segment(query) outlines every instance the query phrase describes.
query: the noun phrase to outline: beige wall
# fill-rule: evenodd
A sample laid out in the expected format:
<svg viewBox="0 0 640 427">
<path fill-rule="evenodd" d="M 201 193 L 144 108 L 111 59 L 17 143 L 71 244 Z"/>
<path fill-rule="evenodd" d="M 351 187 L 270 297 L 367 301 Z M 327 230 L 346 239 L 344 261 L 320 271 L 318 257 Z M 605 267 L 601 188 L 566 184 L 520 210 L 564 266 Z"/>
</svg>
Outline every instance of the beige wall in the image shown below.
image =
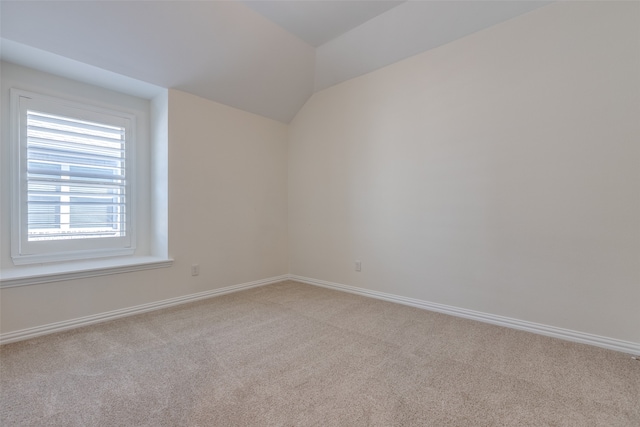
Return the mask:
<svg viewBox="0 0 640 427">
<path fill-rule="evenodd" d="M 287 195 L 286 138 L 287 126 L 282 123 L 238 110 L 178 91 L 169 91 L 169 255 L 175 259 L 175 267 L 185 277 L 176 279 L 191 283 L 185 289 L 186 293 L 278 276 L 288 273 L 287 252 Z M 190 276 L 190 265 L 194 262 L 201 264 L 201 275 L 195 282 Z"/>
<path fill-rule="evenodd" d="M 289 139 L 289 225 L 291 274 L 378 291 L 640 343 L 640 58 L 639 3 L 569 2 L 555 4 L 315 94 L 291 123 Z M 354 272 L 355 259 L 362 260 L 362 273 Z"/>
<path fill-rule="evenodd" d="M 289 126 L 177 91 L 169 91 L 168 255 L 176 260 L 172 268 L 2 289 L 0 293 L 0 332 L 5 333 L 290 273 L 313 278 L 640 343 L 640 225 L 640 39 L 638 3 L 558 3 L 313 95 Z M 3 189 L 0 212 L 1 268 L 8 266 L 8 200 Z M 2 186 L 7 184 L 6 129 L 2 129 Z M 190 264 L 201 264 L 201 276 L 190 277 Z M 354 260 L 362 260 L 362 273 L 354 272 Z M 3 65 L 3 97 L 7 68 Z"/>
<path fill-rule="evenodd" d="M 172 267 L 167 268 L 60 282 L 5 288 L 0 291 L 0 332 L 5 333 L 101 313 L 287 274 L 286 125 L 177 91 L 169 91 L 169 183 L 169 242 L 168 253 L 175 261 Z M 2 268 L 10 268 L 7 235 L 2 232 L 3 259 Z M 2 198 L 2 220 L 5 231 L 9 220 L 7 199 Z M 197 278 L 189 275 L 192 262 L 200 264 L 200 274 Z M 3 137 L 3 162 L 8 139 Z M 3 72 L 12 66 L 3 63 Z M 3 163 L 3 182 L 7 165 Z"/>
</svg>

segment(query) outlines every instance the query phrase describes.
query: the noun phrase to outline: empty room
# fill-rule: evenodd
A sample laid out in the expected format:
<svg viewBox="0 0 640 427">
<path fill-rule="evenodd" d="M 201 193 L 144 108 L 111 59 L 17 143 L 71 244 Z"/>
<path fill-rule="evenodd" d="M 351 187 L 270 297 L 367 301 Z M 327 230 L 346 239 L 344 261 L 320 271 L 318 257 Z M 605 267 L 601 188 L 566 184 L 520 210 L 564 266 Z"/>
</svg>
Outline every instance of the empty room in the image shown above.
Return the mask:
<svg viewBox="0 0 640 427">
<path fill-rule="evenodd" d="M 37 1 L 0 0 L 0 426 L 640 426 L 640 1 L 395 1 L 156 0 Z"/>
</svg>

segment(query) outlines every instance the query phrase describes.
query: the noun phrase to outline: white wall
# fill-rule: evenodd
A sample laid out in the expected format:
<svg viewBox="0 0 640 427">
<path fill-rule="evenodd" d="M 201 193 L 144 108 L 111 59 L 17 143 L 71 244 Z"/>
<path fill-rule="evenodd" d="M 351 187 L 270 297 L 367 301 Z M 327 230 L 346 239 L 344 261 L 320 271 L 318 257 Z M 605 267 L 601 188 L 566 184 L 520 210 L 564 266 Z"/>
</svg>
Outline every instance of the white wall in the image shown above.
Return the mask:
<svg viewBox="0 0 640 427">
<path fill-rule="evenodd" d="M 639 343 L 640 339 L 640 41 L 639 3 L 592 2 L 570 2 L 553 4 L 459 40 L 315 94 L 291 123 L 289 138 L 289 208 L 290 274 L 348 285 Z M 354 272 L 355 259 L 362 260 L 362 273 Z"/>
<path fill-rule="evenodd" d="M 169 239 L 168 255 L 175 260 L 173 267 L 106 276 L 0 289 L 0 333 L 6 333 L 135 306 L 143 304 L 287 274 L 287 210 L 286 125 L 178 91 L 168 91 L 169 209 L 168 217 Z M 13 65 L 2 62 L 2 109 L 6 109 L 5 92 L 23 75 L 35 73 L 40 81 L 53 82 L 60 90 L 83 91 L 86 96 L 96 95 L 120 96 L 107 91 L 21 68 L 19 73 L 12 73 Z M 8 192 L 2 188 L 0 225 L 2 254 L 0 268 L 12 268 L 8 252 L 9 209 Z M 2 186 L 7 184 L 8 140 L 3 121 L 2 146 Z M 200 264 L 200 275 L 196 278 L 189 275 L 192 262 Z M 162 108 L 162 102 L 154 102 L 153 115 Z M 162 125 L 154 128 L 153 133 L 165 132 Z M 162 171 L 155 170 L 154 177 L 163 176 Z M 163 206 L 161 200 L 153 206 Z"/>
<path fill-rule="evenodd" d="M 278 276 L 288 273 L 287 244 L 287 126 L 282 123 L 238 110 L 179 91 L 169 91 L 169 249 L 178 270 L 188 276 L 191 263 L 199 263 L 201 267 L 199 282 L 186 288 L 191 292 Z"/>
</svg>

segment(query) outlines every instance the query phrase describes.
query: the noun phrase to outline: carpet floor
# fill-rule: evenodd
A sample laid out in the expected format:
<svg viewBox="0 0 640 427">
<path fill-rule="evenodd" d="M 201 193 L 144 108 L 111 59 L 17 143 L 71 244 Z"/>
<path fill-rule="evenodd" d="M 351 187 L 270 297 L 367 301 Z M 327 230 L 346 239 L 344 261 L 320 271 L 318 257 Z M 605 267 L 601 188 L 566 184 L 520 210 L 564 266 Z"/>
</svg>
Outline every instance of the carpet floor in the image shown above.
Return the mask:
<svg viewBox="0 0 640 427">
<path fill-rule="evenodd" d="M 625 354 L 289 281 L 11 344 L 0 347 L 0 425 L 8 426 L 582 426 L 640 426 L 640 363 Z"/>
</svg>

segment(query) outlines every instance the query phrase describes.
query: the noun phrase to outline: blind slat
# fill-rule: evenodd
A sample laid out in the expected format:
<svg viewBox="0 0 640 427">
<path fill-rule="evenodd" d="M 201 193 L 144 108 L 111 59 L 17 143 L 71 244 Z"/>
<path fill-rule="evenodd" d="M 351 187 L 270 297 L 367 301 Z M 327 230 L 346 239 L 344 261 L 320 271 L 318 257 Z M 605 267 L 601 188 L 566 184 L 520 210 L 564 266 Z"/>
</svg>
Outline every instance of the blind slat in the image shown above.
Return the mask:
<svg viewBox="0 0 640 427">
<path fill-rule="evenodd" d="M 45 177 L 34 177 L 29 179 L 29 185 L 33 184 L 42 185 L 63 185 L 71 187 L 81 187 L 104 188 L 125 188 L 125 183 L 115 183 L 112 181 L 103 181 L 105 182 L 95 181 L 73 180 L 74 181 L 66 180 L 56 179 Z"/>
<path fill-rule="evenodd" d="M 119 134 L 120 135 L 124 135 L 123 129 L 115 126 L 94 123 L 94 124 L 84 121 L 74 120 L 76 119 L 70 120 L 60 116 L 56 116 L 30 111 L 27 116 L 27 117 L 33 121 L 40 121 L 63 126 L 76 127 L 81 126 L 83 129 L 102 132 L 106 131 Z"/>
<path fill-rule="evenodd" d="M 62 159 L 58 158 L 48 158 L 43 159 L 33 158 L 28 159 L 29 164 L 34 166 L 39 165 L 46 167 L 54 167 L 58 171 L 65 171 L 62 166 L 70 166 L 67 172 L 73 172 L 75 166 L 79 168 L 86 168 L 107 170 L 120 169 L 124 169 L 124 161 L 120 160 L 112 160 L 109 165 L 103 162 L 92 160 L 86 161 L 79 157 L 75 158 Z"/>
<path fill-rule="evenodd" d="M 74 197 L 89 198 L 110 198 L 119 197 L 123 195 L 119 193 L 94 193 L 82 192 L 84 193 L 76 192 L 48 191 L 30 191 L 28 195 L 35 197 L 54 197 L 58 198 L 62 196 Z"/>
<path fill-rule="evenodd" d="M 27 111 L 26 178 L 28 229 L 28 240 L 48 240 L 124 236 L 126 227 L 126 209 L 125 128 L 92 123 L 73 118 L 38 112 Z"/>
<path fill-rule="evenodd" d="M 102 206 L 106 207 L 117 206 L 125 206 L 125 202 L 113 202 L 109 203 L 97 202 L 57 202 L 35 201 L 28 201 L 29 205 L 36 206 Z"/>
<path fill-rule="evenodd" d="M 114 174 L 81 172 L 67 171 L 52 171 L 46 168 L 30 167 L 27 169 L 28 175 L 48 176 L 52 179 L 58 179 L 62 183 L 67 182 L 65 181 L 73 182 L 74 178 L 82 178 L 101 179 L 112 182 L 124 180 L 125 176 L 124 174 L 118 175 Z M 63 176 L 68 179 L 57 178 Z"/>
<path fill-rule="evenodd" d="M 65 159 L 67 158 L 74 159 L 78 158 L 96 161 L 110 162 L 117 161 L 123 161 L 124 157 L 122 156 L 123 150 L 117 150 L 118 156 L 108 155 L 104 155 L 92 153 L 79 153 L 78 151 L 53 148 L 52 146 L 48 146 L 45 148 L 39 148 L 38 146 L 30 145 L 29 148 L 29 155 L 35 158 L 41 158 L 45 156 L 58 158 L 59 159 Z M 110 153 L 114 151 L 113 149 Z"/>
<path fill-rule="evenodd" d="M 65 150 L 74 153 L 94 155 L 114 157 L 122 158 L 124 154 L 124 147 L 115 148 L 101 147 L 95 147 L 85 144 L 80 144 L 69 141 L 50 140 L 45 138 L 29 137 L 27 145 L 29 149 L 36 148 L 40 148 L 53 151 L 56 150 Z"/>
<path fill-rule="evenodd" d="M 83 221 L 82 226 L 86 228 L 90 227 L 95 229 L 102 228 L 106 229 L 107 228 L 113 228 L 118 226 L 118 223 L 98 223 L 84 222 Z M 46 223 L 41 223 L 33 222 L 35 223 L 31 223 L 30 227 L 33 231 L 34 230 L 40 229 L 39 225 L 46 225 Z M 73 223 L 64 223 L 64 222 L 60 224 L 63 225 L 70 225 Z"/>
<path fill-rule="evenodd" d="M 111 144 L 120 144 L 122 141 L 122 135 L 114 135 L 113 137 L 96 135 L 79 131 L 77 132 L 46 127 L 33 125 L 29 125 L 27 128 L 27 135 L 42 138 L 51 139 L 56 140 L 68 140 L 87 145 L 97 145 L 99 142 Z"/>
<path fill-rule="evenodd" d="M 61 233 L 37 233 L 30 230 L 30 234 L 32 234 L 38 238 L 38 240 L 51 240 L 72 239 L 92 237 L 117 237 L 119 234 L 119 232 L 115 230 L 112 231 L 104 229 L 106 230 L 86 231 L 81 231 L 73 230 L 69 233 L 59 232 Z"/>
</svg>

